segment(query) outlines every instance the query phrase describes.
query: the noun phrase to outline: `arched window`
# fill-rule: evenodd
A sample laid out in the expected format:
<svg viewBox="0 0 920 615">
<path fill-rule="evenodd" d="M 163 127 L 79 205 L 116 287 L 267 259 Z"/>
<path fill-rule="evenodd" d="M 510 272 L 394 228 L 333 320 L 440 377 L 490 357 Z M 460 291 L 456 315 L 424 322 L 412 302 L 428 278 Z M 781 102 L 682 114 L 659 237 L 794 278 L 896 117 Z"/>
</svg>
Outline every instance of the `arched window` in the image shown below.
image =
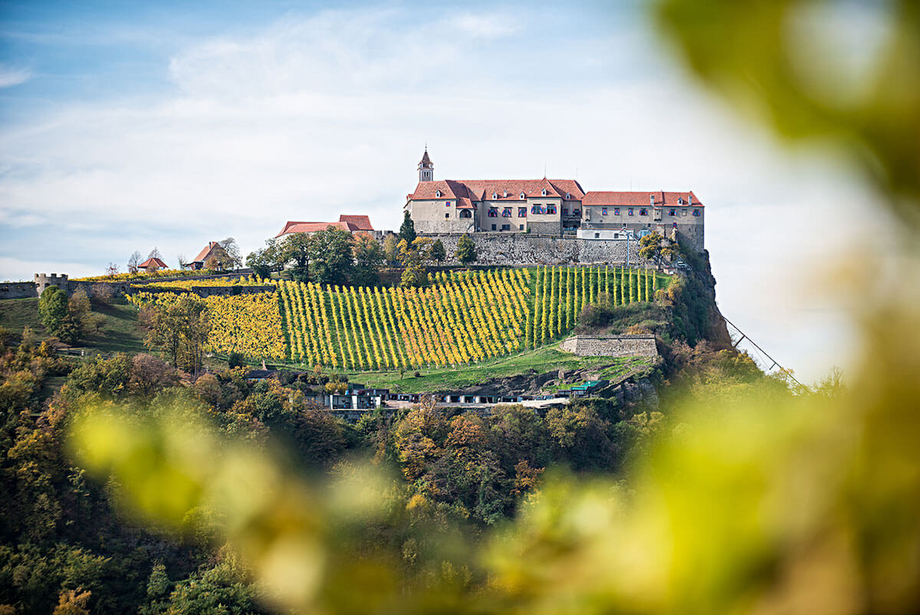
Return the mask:
<svg viewBox="0 0 920 615">
<path fill-rule="evenodd" d="M 525 199 L 525 194 L 526 193 L 522 192 L 520 194 L 520 199 L 523 200 Z"/>
<path fill-rule="evenodd" d="M 440 190 L 437 190 L 436 193 L 436 197 L 439 198 L 440 198 L 442 194 Z"/>
<path fill-rule="evenodd" d="M 542 191 L 542 196 L 547 196 L 547 190 L 544 188 Z"/>
<path fill-rule="evenodd" d="M 465 209 L 461 210 L 460 211 L 460 218 L 472 218 L 472 214 L 471 210 Z"/>
<path fill-rule="evenodd" d="M 497 200 L 498 196 L 499 195 L 495 192 L 492 193 L 492 198 L 493 200 Z"/>
</svg>

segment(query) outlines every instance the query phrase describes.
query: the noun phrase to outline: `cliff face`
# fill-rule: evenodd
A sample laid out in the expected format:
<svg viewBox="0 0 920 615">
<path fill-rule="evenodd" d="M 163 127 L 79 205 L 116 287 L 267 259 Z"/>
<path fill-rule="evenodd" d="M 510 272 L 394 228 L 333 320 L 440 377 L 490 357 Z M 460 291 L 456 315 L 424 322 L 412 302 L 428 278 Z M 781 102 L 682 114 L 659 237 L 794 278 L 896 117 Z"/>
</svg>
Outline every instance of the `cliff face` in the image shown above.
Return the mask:
<svg viewBox="0 0 920 615">
<path fill-rule="evenodd" d="M 665 303 L 667 307 L 669 324 L 674 338 L 683 340 L 693 346 L 702 341 L 708 341 L 715 349 L 730 348 L 732 343 L 726 324 L 719 311 L 715 299 L 715 289 L 716 281 L 711 271 L 708 252 L 698 253 L 682 250 L 682 256 L 692 269 L 682 274 L 669 288 L 666 294 Z"/>
</svg>

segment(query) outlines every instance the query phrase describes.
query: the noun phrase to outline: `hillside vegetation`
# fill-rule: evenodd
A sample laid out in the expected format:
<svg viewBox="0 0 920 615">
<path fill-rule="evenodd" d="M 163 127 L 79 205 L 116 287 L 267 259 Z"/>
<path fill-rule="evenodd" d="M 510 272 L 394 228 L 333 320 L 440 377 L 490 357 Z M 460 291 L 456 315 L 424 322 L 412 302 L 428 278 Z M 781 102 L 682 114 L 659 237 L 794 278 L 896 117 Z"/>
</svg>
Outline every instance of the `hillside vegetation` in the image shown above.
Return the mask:
<svg viewBox="0 0 920 615">
<path fill-rule="evenodd" d="M 354 370 L 398 370 L 465 365 L 484 361 L 547 344 L 573 328 L 584 306 L 603 297 L 613 307 L 652 301 L 657 290 L 669 286 L 670 278 L 650 271 L 604 267 L 546 267 L 531 269 L 443 272 L 435 273 L 431 284 L 421 288 L 341 287 L 289 281 L 242 278 L 231 283 L 236 286 L 274 284 L 278 291 L 234 296 L 210 296 L 205 299 L 213 324 L 208 349 L 221 355 L 236 352 L 253 359 L 279 360 L 301 365 Z M 176 301 L 176 294 L 140 292 L 130 298 L 138 306 Z M 189 289 L 193 283 L 181 281 L 160 285 L 166 288 Z"/>
</svg>

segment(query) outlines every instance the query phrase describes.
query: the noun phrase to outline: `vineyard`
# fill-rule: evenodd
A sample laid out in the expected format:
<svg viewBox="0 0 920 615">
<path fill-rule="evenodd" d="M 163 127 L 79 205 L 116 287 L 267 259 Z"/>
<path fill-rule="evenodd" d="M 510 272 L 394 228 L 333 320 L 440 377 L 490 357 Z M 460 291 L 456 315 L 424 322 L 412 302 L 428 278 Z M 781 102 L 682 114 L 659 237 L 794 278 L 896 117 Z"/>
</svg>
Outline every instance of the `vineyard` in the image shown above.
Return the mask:
<svg viewBox="0 0 920 615">
<path fill-rule="evenodd" d="M 271 284 L 270 280 L 263 280 L 255 276 L 242 276 L 238 278 L 227 277 L 225 278 L 211 278 L 180 280 L 173 280 L 141 284 L 132 284 L 132 288 L 145 289 L 183 289 L 187 290 L 193 287 L 221 287 L 244 286 L 262 286 Z"/>
<path fill-rule="evenodd" d="M 653 300 L 655 292 L 667 284 L 668 277 L 646 270 L 600 267 L 541 267 L 532 269 L 509 269 L 436 273 L 431 284 L 423 288 L 333 287 L 282 280 L 268 282 L 254 278 L 222 281 L 222 285 L 276 285 L 276 292 L 204 298 L 213 327 L 207 348 L 222 355 L 235 351 L 256 359 L 265 358 L 299 364 L 353 370 L 397 370 L 470 364 L 548 343 L 574 327 L 584 305 L 596 302 L 602 292 L 614 306 Z M 139 292 L 130 299 L 136 305 L 175 300 L 176 294 Z M 164 283 L 177 290 L 188 289 L 195 282 L 181 281 Z"/>
</svg>

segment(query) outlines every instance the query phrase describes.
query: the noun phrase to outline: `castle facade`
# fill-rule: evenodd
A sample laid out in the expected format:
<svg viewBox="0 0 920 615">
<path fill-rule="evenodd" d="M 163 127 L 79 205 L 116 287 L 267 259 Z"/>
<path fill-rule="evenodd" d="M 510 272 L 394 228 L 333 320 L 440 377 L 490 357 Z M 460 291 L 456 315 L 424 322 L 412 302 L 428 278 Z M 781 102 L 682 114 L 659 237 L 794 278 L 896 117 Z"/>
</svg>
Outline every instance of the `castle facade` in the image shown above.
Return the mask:
<svg viewBox="0 0 920 615">
<path fill-rule="evenodd" d="M 639 238 L 656 230 L 665 237 L 680 237 L 683 243 L 700 251 L 704 250 L 704 206 L 692 192 L 639 191 L 619 192 L 607 191 L 585 192 L 576 179 L 497 180 L 434 180 L 434 166 L 426 149 L 418 166 L 419 180 L 414 192 L 408 194 L 405 207 L 412 217 L 417 232 L 423 234 L 457 234 L 524 233 L 556 237 L 570 237 L 585 240 L 609 240 Z"/>
</svg>

